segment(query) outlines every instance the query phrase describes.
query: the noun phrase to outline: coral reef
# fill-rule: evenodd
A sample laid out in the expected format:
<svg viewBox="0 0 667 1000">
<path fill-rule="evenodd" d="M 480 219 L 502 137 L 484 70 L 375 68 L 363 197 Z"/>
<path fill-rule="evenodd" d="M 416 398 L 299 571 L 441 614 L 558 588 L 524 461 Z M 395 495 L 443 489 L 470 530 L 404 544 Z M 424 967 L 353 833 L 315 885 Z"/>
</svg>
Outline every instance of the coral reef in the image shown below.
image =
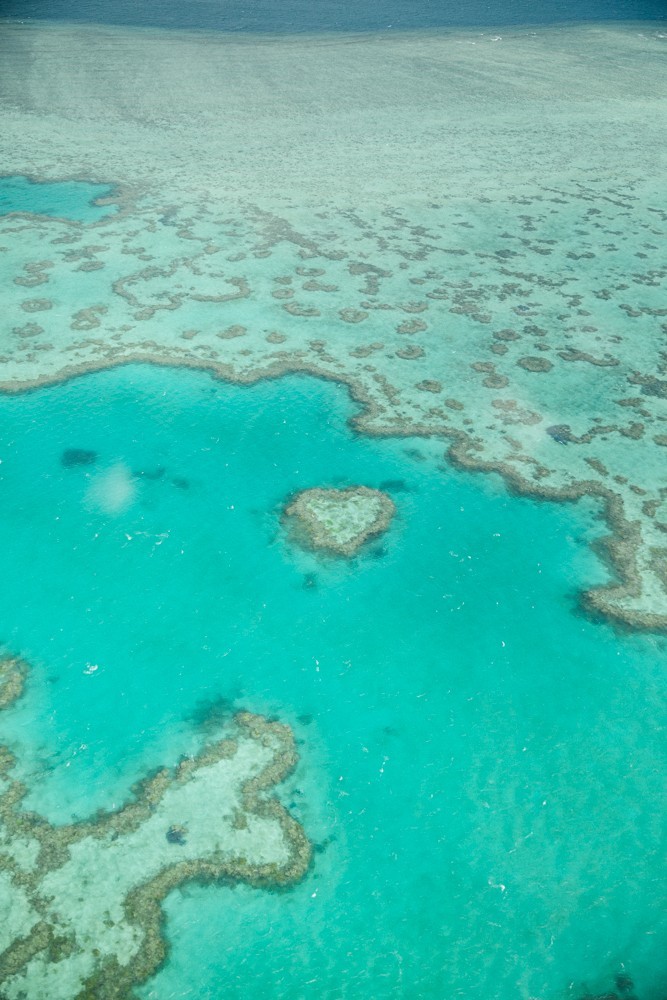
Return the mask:
<svg viewBox="0 0 667 1000">
<path fill-rule="evenodd" d="M 23 53 L 3 79 L 7 107 L 4 170 L 51 182 L 91 180 L 113 186 L 113 213 L 87 223 L 18 211 L 0 218 L 0 246 L 8 278 L 3 296 L 2 391 L 14 393 L 132 360 L 193 367 L 242 383 L 300 371 L 345 383 L 364 408 L 354 426 L 376 435 L 433 435 L 449 442 L 454 460 L 470 469 L 497 471 L 525 494 L 556 500 L 598 495 L 613 536 L 605 552 L 614 581 L 582 597 L 586 608 L 636 628 L 667 629 L 667 497 L 664 474 L 667 380 L 664 244 L 663 35 L 601 26 L 505 35 L 501 42 L 396 35 L 364 46 L 365 88 L 356 88 L 359 49 L 329 40 L 326 52 L 335 69 L 323 83 L 321 40 L 303 41 L 297 80 L 290 44 L 253 47 L 216 37 L 202 50 L 188 35 L 177 36 L 184 63 L 195 67 L 183 96 L 162 39 L 110 29 L 68 29 L 33 26 L 9 25 L 3 44 Z M 143 95 L 127 89 L 124 59 L 152 67 L 166 85 Z M 305 83 L 321 111 L 306 118 L 297 97 Z M 624 75 L 622 96 L 613 66 L 630 66 L 635 58 L 645 71 Z M 105 136 L 89 131 L 102 106 L 111 126 Z M 265 109 L 260 130 L 246 111 L 246 101 Z M 211 117 L 211 78 L 225 117 Z M 201 144 L 201 116 L 208 122 L 207 143 Z M 221 58 L 230 69 L 222 80 L 216 70 Z M 478 71 L 490 58 L 493 73 Z"/>
<path fill-rule="evenodd" d="M 285 510 L 285 517 L 292 528 L 292 535 L 313 549 L 347 557 L 354 555 L 371 538 L 383 533 L 388 527 L 395 513 L 395 506 L 392 500 L 383 492 L 362 486 L 356 486 L 345 489 L 328 489 L 316 488 L 303 491 L 291 500 Z"/>
<path fill-rule="evenodd" d="M 165 958 L 160 903 L 171 890 L 191 879 L 230 882 L 242 881 L 260 887 L 288 886 L 302 877 L 310 864 L 311 846 L 301 827 L 271 793 L 295 765 L 297 758 L 291 731 L 284 725 L 241 711 L 222 737 L 208 744 L 197 757 L 182 760 L 175 768 L 163 768 L 135 787 L 130 802 L 121 808 L 81 823 L 57 827 L 21 808 L 26 789 L 10 776 L 14 761 L 7 748 L 0 751 L 0 992 L 5 1000 L 71 1000 L 93 996 L 98 1000 L 119 1000 L 129 996 L 133 985 L 147 978 Z M 0 707 L 8 708 L 21 694 L 27 670 L 19 659 L 0 660 Z"/>
</svg>

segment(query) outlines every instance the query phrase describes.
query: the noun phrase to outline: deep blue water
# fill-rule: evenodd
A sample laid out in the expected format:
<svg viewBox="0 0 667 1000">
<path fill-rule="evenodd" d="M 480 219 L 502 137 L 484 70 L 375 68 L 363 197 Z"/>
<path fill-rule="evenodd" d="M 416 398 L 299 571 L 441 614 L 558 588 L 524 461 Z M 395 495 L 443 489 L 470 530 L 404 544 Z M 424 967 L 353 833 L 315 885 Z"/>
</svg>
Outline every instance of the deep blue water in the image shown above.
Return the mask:
<svg viewBox="0 0 667 1000">
<path fill-rule="evenodd" d="M 532 24 L 541 25 L 586 21 L 653 20 L 667 18 L 667 9 L 663 0 L 516 0 L 463 0 L 386 0 L 382 3 L 353 0 L 186 0 L 164 0 L 160 4 L 147 0 L 99 0 L 83 3 L 78 0 L 5 0 L 0 9 L 3 16 L 14 18 L 60 20 L 181 29 L 199 29 L 241 32 L 275 33 L 330 32 L 360 32 L 384 30 L 416 30 Z"/>
</svg>

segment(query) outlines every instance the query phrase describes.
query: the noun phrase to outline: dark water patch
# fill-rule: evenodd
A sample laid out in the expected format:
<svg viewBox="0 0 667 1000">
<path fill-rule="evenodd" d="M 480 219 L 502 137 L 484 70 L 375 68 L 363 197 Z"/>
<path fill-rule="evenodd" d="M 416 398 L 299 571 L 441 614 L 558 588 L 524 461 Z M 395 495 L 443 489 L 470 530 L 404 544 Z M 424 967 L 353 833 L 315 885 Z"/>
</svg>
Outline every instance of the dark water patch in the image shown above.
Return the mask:
<svg viewBox="0 0 667 1000">
<path fill-rule="evenodd" d="M 411 487 L 402 479 L 389 479 L 387 480 L 383 480 L 379 485 L 379 490 L 390 493 L 405 492 L 411 492 Z"/>
<path fill-rule="evenodd" d="M 185 845 L 187 841 L 185 828 L 179 825 L 172 825 L 166 833 L 166 839 L 170 844 L 179 845 Z"/>
<path fill-rule="evenodd" d="M 468 0 L 459 4 L 451 0 L 387 0 L 382 4 L 349 0 L 259 0 L 249 4 L 244 0 L 166 0 L 158 4 L 145 0 L 5 0 L 2 10 L 5 17 L 33 20 L 69 21 L 170 29 L 190 29 L 267 34 L 397 31 L 443 28 L 500 27 L 526 24 L 543 25 L 590 21 L 623 21 L 664 20 L 667 16 L 664 3 L 660 0 L 544 0 L 537 5 L 533 0 L 515 0 L 507 4 L 499 0 Z"/>
<path fill-rule="evenodd" d="M 642 394 L 659 398 L 663 398 L 667 399 L 667 381 L 661 380 L 655 377 L 651 377 L 647 376 L 641 389 Z"/>
<path fill-rule="evenodd" d="M 614 977 L 614 989 L 600 993 L 593 993 L 588 991 L 581 995 L 580 1000 L 638 1000 L 635 992 L 633 978 L 625 972 L 619 972 Z"/>
<path fill-rule="evenodd" d="M 408 448 L 404 449 L 404 454 L 409 458 L 414 461 L 425 462 L 427 456 L 421 451 L 417 448 L 413 447 Z"/>
<path fill-rule="evenodd" d="M 236 711 L 233 699 L 223 696 L 210 699 L 203 699 L 197 702 L 191 712 L 186 716 L 186 720 L 195 728 L 206 731 L 216 730 L 220 728 L 232 718 Z"/>
<path fill-rule="evenodd" d="M 546 428 L 546 433 L 555 441 L 560 444 L 566 445 L 573 439 L 569 425 L 563 424 L 558 425 L 552 425 Z"/>
<path fill-rule="evenodd" d="M 633 991 L 634 987 L 632 978 L 626 973 L 620 973 L 615 976 L 615 985 L 618 990 L 623 993 L 629 993 Z"/>
<path fill-rule="evenodd" d="M 68 448 L 63 451 L 61 455 L 61 464 L 66 468 L 70 468 L 93 465 L 97 461 L 98 455 L 97 451 L 81 448 Z"/>
</svg>

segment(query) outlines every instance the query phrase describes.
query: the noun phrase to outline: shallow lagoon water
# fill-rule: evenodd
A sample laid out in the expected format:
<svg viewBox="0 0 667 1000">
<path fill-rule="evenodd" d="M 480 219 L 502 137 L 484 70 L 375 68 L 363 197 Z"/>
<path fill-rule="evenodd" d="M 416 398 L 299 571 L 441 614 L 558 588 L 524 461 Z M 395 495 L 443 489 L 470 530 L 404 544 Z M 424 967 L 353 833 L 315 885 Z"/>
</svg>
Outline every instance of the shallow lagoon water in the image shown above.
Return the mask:
<svg viewBox="0 0 667 1000">
<path fill-rule="evenodd" d="M 3 731 L 31 785 L 28 806 L 61 823 L 119 803 L 145 769 L 194 751 L 205 733 L 235 706 L 275 715 L 293 725 L 301 743 L 302 764 L 282 796 L 320 849 L 305 883 L 278 895 L 242 888 L 187 887 L 169 898 L 167 931 L 174 951 L 166 968 L 139 992 L 143 997 L 291 996 L 567 996 L 570 984 L 604 988 L 622 967 L 632 971 L 640 997 L 659 997 L 667 928 L 660 890 L 664 844 L 659 808 L 663 762 L 665 640 L 616 634 L 575 614 L 575 591 L 606 576 L 583 543 L 603 530 L 594 506 L 550 506 L 508 496 L 499 479 L 459 474 L 441 463 L 431 442 L 356 437 L 345 423 L 355 410 L 345 391 L 311 378 L 285 378 L 240 388 L 197 374 L 133 365 L 2 401 L 2 574 L 13 583 L 2 594 L 3 639 L 33 664 L 26 698 L 3 719 Z M 281 531 L 280 512 L 286 497 L 303 487 L 357 483 L 388 488 L 400 512 L 389 533 L 350 564 L 308 556 L 290 548 Z M 120 504 L 99 505 L 109 469 L 121 470 L 131 486 Z M 71 447 L 97 452 L 94 465 L 65 466 L 61 454 Z"/>
<path fill-rule="evenodd" d="M 109 186 L 78 181 L 47 183 L 34 183 L 26 177 L 18 176 L 0 177 L 0 216 L 12 213 L 27 213 L 67 219 L 82 223 L 90 223 L 95 222 L 107 215 L 112 209 L 107 205 L 98 205 L 96 200 L 110 197 L 112 191 Z"/>
</svg>

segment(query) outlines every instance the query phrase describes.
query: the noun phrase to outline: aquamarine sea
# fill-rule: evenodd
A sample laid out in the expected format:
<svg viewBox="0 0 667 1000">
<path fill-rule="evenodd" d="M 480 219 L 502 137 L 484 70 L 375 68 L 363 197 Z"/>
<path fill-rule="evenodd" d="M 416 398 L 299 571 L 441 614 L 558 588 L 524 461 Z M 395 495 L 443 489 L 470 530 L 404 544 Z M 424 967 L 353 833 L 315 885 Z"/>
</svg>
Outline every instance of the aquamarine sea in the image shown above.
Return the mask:
<svg viewBox="0 0 667 1000">
<path fill-rule="evenodd" d="M 198 373 L 144 365 L 122 367 L 0 401 L 2 632 L 5 644 L 33 664 L 26 697 L 2 720 L 3 742 L 9 742 L 31 789 L 27 806 L 59 823 L 118 805 L 145 770 L 193 751 L 225 715 L 240 707 L 277 716 L 295 727 L 302 762 L 282 797 L 317 845 L 311 874 L 294 889 L 271 894 L 239 886 L 187 886 L 168 897 L 166 932 L 173 945 L 167 966 L 138 992 L 141 997 L 515 997 L 520 986 L 541 997 L 573 996 L 610 985 L 619 969 L 630 969 L 642 999 L 663 996 L 667 925 L 661 892 L 666 643 L 655 636 L 621 635 L 576 613 L 576 589 L 604 580 L 606 572 L 585 544 L 604 530 L 594 505 L 549 505 L 509 496 L 499 478 L 456 473 L 443 459 L 445 443 L 357 437 L 347 422 L 357 409 L 343 388 L 308 377 L 288 377 L 241 388 Z M 390 532 L 349 564 L 295 552 L 283 535 L 279 516 L 287 496 L 305 487 L 358 483 L 384 488 L 399 510 Z M 95 452 L 90 464 L 62 464 L 67 448 Z"/>
<path fill-rule="evenodd" d="M 138 796 L 138 781 L 202 753 L 246 710 L 291 727 L 300 759 L 288 778 L 271 789 L 314 847 L 304 879 L 254 887 L 240 878 L 183 880 L 162 902 L 166 959 L 127 995 L 105 982 L 102 1000 L 539 1000 L 667 1000 L 667 827 L 665 823 L 667 633 L 653 628 L 667 571 L 661 459 L 667 448 L 661 205 L 642 54 L 655 66 L 665 13 L 657 0 L 493 2 L 281 2 L 8 0 L 0 81 L 6 127 L 22 150 L 3 152 L 0 197 L 0 654 L 25 662 L 25 690 L 0 712 L 0 931 L 11 926 L 7 951 L 0 933 L 0 1000 L 71 1000 L 99 1000 L 77 948 L 109 973 L 82 920 L 70 941 L 55 917 L 45 938 L 47 878 L 78 845 L 65 837 L 55 856 L 23 846 L 42 817 L 55 827 L 88 823 L 102 845 L 101 820 Z M 357 486 L 383 491 L 397 508 L 389 528 L 348 559 L 313 551 L 286 527 L 285 508 L 303 490 Z M 653 558 L 644 591 L 591 611 L 582 594 Z M 25 825 L 13 825 L 9 771 L 25 787 Z M 577 486 L 584 498 L 559 503 L 524 495 Z M 14 902 L 27 885 L 39 913 L 29 928 Z M 604 44 L 618 63 L 619 94 L 608 96 Z M 130 897 L 109 936 L 138 926 Z M 605 541 L 611 529 L 632 554 L 613 564 Z M 49 966 L 72 958 L 69 971 L 48 996 Z M 621 148 L 618 171 L 603 152 L 592 162 L 598 116 L 600 149 Z M 539 63 L 559 59 L 564 93 Z M 82 886 L 73 884 L 61 911 L 76 912 Z M 501 466 L 505 473 L 464 471 L 465 462 Z M 601 500 L 604 491 L 619 502 L 614 525 Z M 455 461 L 449 450 L 458 436 L 470 445 Z M 592 92 L 573 96 L 579 73 Z M 575 400 L 562 417 L 563 384 Z M 433 151 L 448 148 L 439 177 Z"/>
</svg>

